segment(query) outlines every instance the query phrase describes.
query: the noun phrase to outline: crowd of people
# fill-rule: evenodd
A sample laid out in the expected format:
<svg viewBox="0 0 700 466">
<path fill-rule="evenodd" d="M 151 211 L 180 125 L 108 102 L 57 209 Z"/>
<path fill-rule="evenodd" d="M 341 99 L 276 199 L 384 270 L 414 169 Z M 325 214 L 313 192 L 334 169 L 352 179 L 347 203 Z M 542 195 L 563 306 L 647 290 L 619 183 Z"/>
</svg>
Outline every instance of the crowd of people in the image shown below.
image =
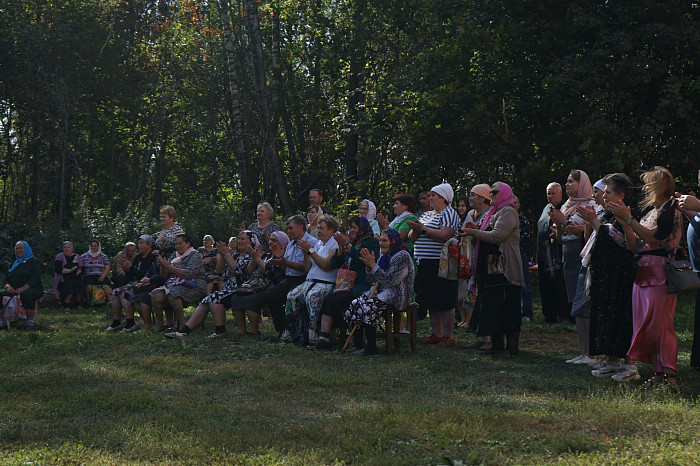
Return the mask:
<svg viewBox="0 0 700 466">
<path fill-rule="evenodd" d="M 620 381 L 640 379 L 637 363 L 651 364 L 654 376 L 643 385 L 676 387 L 678 345 L 673 324 L 678 294 L 667 293 L 665 264 L 678 253 L 684 216 L 688 219 L 687 246 L 696 273 L 700 272 L 698 237 L 700 202 L 694 193 L 676 193 L 673 175 L 664 167 L 655 167 L 642 175 L 641 200 L 633 203 L 633 181 L 625 174 L 613 172 L 593 182 L 584 170 L 572 169 L 563 186 L 555 181 L 546 186 L 546 204 L 536 224 L 534 264 L 529 259 L 530 222 L 520 211 L 520 201 L 506 182 L 474 184 L 467 195 L 456 200 L 452 186 L 445 182 L 419 194 L 418 201 L 404 192 L 394 196 L 392 216 L 381 213 L 370 199 L 360 201 L 358 215 L 340 221 L 323 206 L 323 192 L 312 188 L 306 213 L 288 218 L 283 232 L 274 221 L 274 209 L 265 201 L 256 206 L 256 220 L 223 243 L 206 234 L 199 249 L 175 221 L 176 209 L 167 205 L 160 210 L 161 231 L 127 243 L 111 262 L 96 239 L 89 242 L 87 252 L 78 255 L 70 241 L 64 242 L 62 250 L 55 258 L 53 291 L 66 309 L 84 306 L 99 289 L 108 295 L 113 319 L 106 332 L 158 331 L 173 339 L 187 338 L 211 311 L 216 329 L 207 339 L 226 335 L 226 309 L 232 309 L 238 335 L 259 336 L 262 317 L 267 314 L 282 340 L 322 350 L 333 348 L 334 329 L 344 326 L 353 329 L 353 351 L 366 356 L 377 355 L 376 330 L 386 309 L 414 308 L 419 318 L 429 317 L 431 333 L 422 343 L 453 347 L 455 330 L 463 328 L 475 334 L 475 340 L 465 347 L 509 359 L 519 353 L 521 324 L 533 320 L 531 272 L 536 270 L 545 322 L 562 322 L 576 326 L 581 354 L 565 362 L 590 367 L 592 375 Z M 34 329 L 33 312 L 42 291 L 40 267 L 27 241 L 16 242 L 15 260 L 7 274 L 3 303 L 18 295 L 26 313 L 27 329 Z M 700 342 L 695 339 L 691 364 L 700 367 Z M 700 323 L 700 294 L 696 304 L 696 334 Z M 0 329 L 6 329 L 7 308 L 0 321 Z M 196 309 L 186 320 L 185 309 L 191 305 Z M 143 324 L 136 324 L 135 312 L 139 312 Z"/>
</svg>

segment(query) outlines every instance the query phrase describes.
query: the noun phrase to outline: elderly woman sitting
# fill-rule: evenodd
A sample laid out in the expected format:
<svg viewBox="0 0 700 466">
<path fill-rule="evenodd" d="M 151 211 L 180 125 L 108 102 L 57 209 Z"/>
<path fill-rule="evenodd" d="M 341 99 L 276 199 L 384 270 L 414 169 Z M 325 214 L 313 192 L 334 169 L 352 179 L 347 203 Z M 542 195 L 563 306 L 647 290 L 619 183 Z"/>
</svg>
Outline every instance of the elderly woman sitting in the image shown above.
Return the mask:
<svg viewBox="0 0 700 466">
<path fill-rule="evenodd" d="M 33 255 L 32 250 L 28 243 L 24 241 L 18 241 L 15 246 L 15 260 L 9 269 L 6 278 L 6 283 L 0 293 L 1 296 L 12 298 L 19 295 L 19 299 L 26 312 L 26 324 L 25 329 L 29 331 L 35 330 L 34 318 L 35 304 L 38 299 L 42 296 L 43 290 L 41 282 L 41 269 L 39 261 Z M 4 311 L 0 316 L 0 330 L 7 330 L 7 325 Z M 3 298 L 3 309 L 6 304 Z"/>
<path fill-rule="evenodd" d="M 374 254 L 365 249 L 361 250 L 360 259 L 366 266 L 369 280 L 376 280 L 379 285 L 378 292 L 373 297 L 371 291 L 366 292 L 358 298 L 352 301 L 345 314 L 345 318 L 350 326 L 363 326 L 366 336 L 367 344 L 360 354 L 366 356 L 378 355 L 376 344 L 376 328 L 385 310 L 391 307 L 400 310 L 405 309 L 410 303 L 413 283 L 414 271 L 412 258 L 405 244 L 396 230 L 390 229 L 382 232 L 379 239 L 379 243 L 382 255 L 377 263 Z"/>
<path fill-rule="evenodd" d="M 114 289 L 111 302 L 113 319 L 112 324 L 104 330 L 108 332 L 115 332 L 123 328 L 126 333 L 132 333 L 138 330 L 134 317 L 134 305 L 139 305 L 145 299 L 150 303 L 148 292 L 154 284 L 158 284 L 156 280 L 160 278 L 159 274 L 160 268 L 157 260 L 157 256 L 153 251 L 154 239 L 149 235 L 142 235 L 138 240 L 139 255 L 135 256 L 126 273 L 127 285 Z M 145 331 L 153 327 L 150 314 L 150 307 L 140 309 Z M 126 315 L 126 326 L 122 327 L 121 318 L 122 308 Z"/>
<path fill-rule="evenodd" d="M 126 285 L 128 282 L 126 275 L 127 270 L 129 269 L 136 255 L 137 248 L 135 243 L 128 241 L 125 245 L 123 250 L 116 254 L 113 261 L 115 265 L 114 269 L 112 271 L 112 282 L 115 287 L 120 287 Z"/>
<path fill-rule="evenodd" d="M 169 332 L 164 335 L 168 338 L 182 339 L 188 337 L 191 332 L 202 324 L 207 314 L 211 311 L 214 317 L 216 328 L 215 333 L 207 338 L 213 338 L 226 334 L 225 321 L 225 310 L 229 303 L 234 292 L 242 283 L 248 279 L 255 267 L 251 264 L 252 259 L 248 251 L 250 246 L 261 250 L 257 236 L 247 230 L 240 233 L 238 240 L 238 249 L 245 252 L 233 254 L 224 242 L 217 243 L 217 249 L 219 253 L 217 264 L 217 271 L 222 274 L 223 282 L 222 289 L 206 296 L 197 307 L 187 323 L 174 332 Z"/>
<path fill-rule="evenodd" d="M 63 244 L 63 252 L 58 254 L 55 258 L 54 265 L 54 269 L 55 273 L 53 285 L 54 292 L 56 296 L 62 298 L 64 309 L 68 310 L 72 307 L 76 306 L 80 307 L 83 297 L 85 286 L 82 280 L 83 264 L 80 255 L 74 253 L 74 247 L 72 241 L 65 241 Z"/>
<path fill-rule="evenodd" d="M 157 288 L 150 292 L 151 300 L 157 323 L 157 331 L 164 331 L 163 310 L 166 304 L 170 305 L 176 314 L 179 322 L 184 322 L 184 303 L 197 301 L 206 294 L 206 283 L 204 277 L 204 269 L 201 257 L 191 245 L 191 239 L 185 234 L 179 234 L 174 241 L 176 250 L 171 256 L 169 262 L 161 256 L 157 257 L 161 270 L 160 275 L 167 280 L 165 285 Z"/>
<path fill-rule="evenodd" d="M 89 250 L 81 255 L 84 270 L 83 277 L 83 281 L 85 284 L 85 292 L 86 300 L 89 304 L 94 286 L 102 286 L 105 292 L 105 296 L 110 296 L 112 291 L 111 282 L 109 278 L 110 264 L 108 256 L 103 253 L 99 241 L 95 240 L 91 240 L 89 244 Z"/>
</svg>

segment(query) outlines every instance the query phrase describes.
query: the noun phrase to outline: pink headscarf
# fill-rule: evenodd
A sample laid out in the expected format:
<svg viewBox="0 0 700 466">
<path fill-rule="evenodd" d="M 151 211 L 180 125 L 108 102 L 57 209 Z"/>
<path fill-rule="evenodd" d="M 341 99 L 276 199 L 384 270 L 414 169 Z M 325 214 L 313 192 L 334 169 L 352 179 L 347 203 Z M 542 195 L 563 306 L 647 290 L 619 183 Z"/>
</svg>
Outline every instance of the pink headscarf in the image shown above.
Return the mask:
<svg viewBox="0 0 700 466">
<path fill-rule="evenodd" d="M 588 176 L 583 170 L 578 170 L 580 174 L 580 178 L 577 193 L 575 197 L 569 197 L 566 202 L 562 207 L 562 212 L 566 214 L 570 210 L 574 210 L 580 205 L 582 206 L 593 200 L 592 185 Z"/>
<path fill-rule="evenodd" d="M 485 230 L 491 217 L 497 212 L 504 207 L 513 205 L 514 201 L 512 189 L 508 184 L 498 181 L 500 182 L 494 183 L 498 185 L 498 192 L 495 197 L 492 197 L 491 207 L 485 216 L 481 223 L 480 230 Z M 480 240 L 477 240 L 474 249 L 473 257 L 477 260 L 478 256 L 478 252 L 480 244 Z"/>
</svg>

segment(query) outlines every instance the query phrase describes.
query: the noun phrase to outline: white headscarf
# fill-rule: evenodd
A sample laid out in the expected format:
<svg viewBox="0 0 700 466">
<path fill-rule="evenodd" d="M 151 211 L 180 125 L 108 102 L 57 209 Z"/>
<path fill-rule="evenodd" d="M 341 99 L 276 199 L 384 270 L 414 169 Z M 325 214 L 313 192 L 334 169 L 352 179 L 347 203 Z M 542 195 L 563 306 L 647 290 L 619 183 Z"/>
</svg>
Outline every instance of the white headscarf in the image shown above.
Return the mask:
<svg viewBox="0 0 700 466">
<path fill-rule="evenodd" d="M 102 254 L 101 245 L 99 241 L 95 240 L 89 242 L 88 254 L 93 258 L 99 258 Z M 98 243 L 98 247 L 97 252 L 93 253 L 91 247 L 92 242 L 96 242 Z"/>
<path fill-rule="evenodd" d="M 377 219 L 376 218 L 376 205 L 371 201 L 367 199 L 365 199 L 361 202 L 366 202 L 368 205 L 368 210 L 367 217 L 366 217 L 369 221 Z"/>
</svg>

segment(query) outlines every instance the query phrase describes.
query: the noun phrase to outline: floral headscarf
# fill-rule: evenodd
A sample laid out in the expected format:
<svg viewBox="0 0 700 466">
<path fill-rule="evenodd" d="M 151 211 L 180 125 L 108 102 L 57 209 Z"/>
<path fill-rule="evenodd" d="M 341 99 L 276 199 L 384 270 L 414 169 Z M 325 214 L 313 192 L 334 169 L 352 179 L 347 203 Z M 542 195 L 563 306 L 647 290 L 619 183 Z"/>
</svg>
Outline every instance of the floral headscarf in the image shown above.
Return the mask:
<svg viewBox="0 0 700 466">
<path fill-rule="evenodd" d="M 24 247 L 24 254 L 20 257 L 16 256 L 16 260 L 13 263 L 8 272 L 11 272 L 19 265 L 34 257 L 32 250 L 28 243 L 24 241 L 18 241 L 15 246 L 16 247 L 19 243 L 23 243 Z"/>
<path fill-rule="evenodd" d="M 384 254 L 379 258 L 378 264 L 381 269 L 386 270 L 389 268 L 391 257 L 401 250 L 408 250 L 407 246 L 400 236 L 397 230 L 391 229 L 387 229 L 382 232 L 386 234 L 390 242 L 390 246 L 386 254 Z"/>
</svg>

